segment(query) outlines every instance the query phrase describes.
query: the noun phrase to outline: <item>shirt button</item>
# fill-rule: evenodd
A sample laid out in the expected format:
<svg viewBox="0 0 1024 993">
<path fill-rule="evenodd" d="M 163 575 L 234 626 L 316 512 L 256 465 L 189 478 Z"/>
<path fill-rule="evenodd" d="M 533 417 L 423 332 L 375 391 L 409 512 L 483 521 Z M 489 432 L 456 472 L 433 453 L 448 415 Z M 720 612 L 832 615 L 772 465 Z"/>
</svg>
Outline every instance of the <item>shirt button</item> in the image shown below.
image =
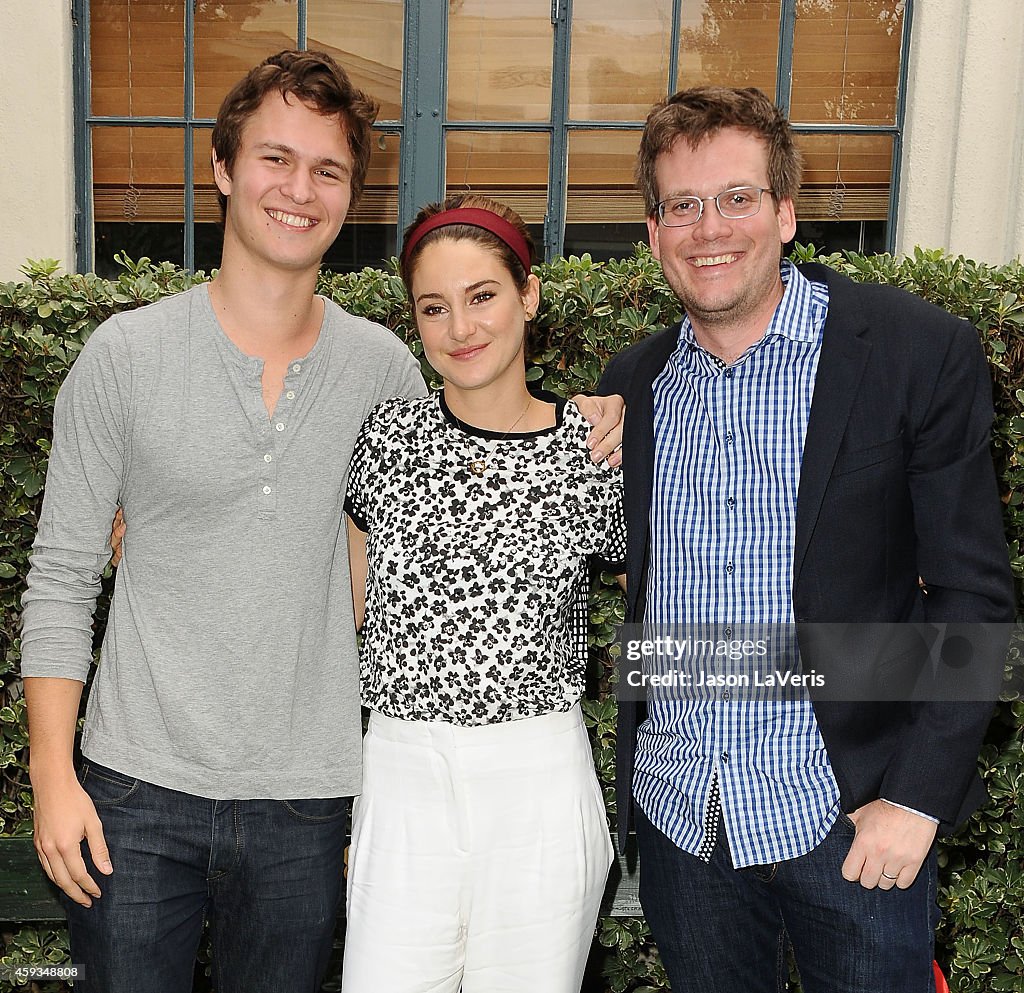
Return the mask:
<svg viewBox="0 0 1024 993">
<path fill-rule="evenodd" d="M 727 574 L 731 575 L 734 571 L 734 567 L 732 563 L 728 563 L 730 564 L 727 564 L 726 569 Z"/>
<path fill-rule="evenodd" d="M 284 424 L 279 422 L 275 425 L 275 429 L 279 432 L 283 431 L 284 429 Z"/>
<path fill-rule="evenodd" d="M 299 363 L 295 363 L 292 367 L 292 371 L 296 373 L 300 372 L 301 370 L 301 364 Z"/>
<path fill-rule="evenodd" d="M 286 398 L 290 400 L 294 399 L 295 395 L 294 391 L 288 391 L 286 394 Z"/>
<path fill-rule="evenodd" d="M 733 445 L 734 437 L 732 433 L 728 433 L 725 439 L 727 444 Z"/>
<path fill-rule="evenodd" d="M 728 763 L 729 759 L 729 753 L 726 751 L 721 754 L 721 761 L 724 763 Z"/>
<path fill-rule="evenodd" d="M 268 463 L 272 462 L 272 456 L 269 452 L 264 455 L 264 461 Z"/>
<path fill-rule="evenodd" d="M 734 498 L 730 497 L 727 501 L 727 505 L 730 509 L 734 507 L 736 502 Z"/>
<path fill-rule="evenodd" d="M 733 370 L 731 369 L 727 369 L 724 374 L 726 379 L 727 378 L 733 378 Z"/>
<path fill-rule="evenodd" d="M 729 701 L 731 697 L 731 694 L 729 690 L 724 690 L 722 694 L 722 699 L 725 701 Z"/>
<path fill-rule="evenodd" d="M 733 629 L 731 627 L 727 627 L 724 631 L 724 634 L 727 639 L 732 638 L 733 633 Z"/>
<path fill-rule="evenodd" d="M 265 495 L 269 495 L 272 491 L 271 487 L 269 486 L 264 486 L 263 488 L 263 492 Z"/>
</svg>

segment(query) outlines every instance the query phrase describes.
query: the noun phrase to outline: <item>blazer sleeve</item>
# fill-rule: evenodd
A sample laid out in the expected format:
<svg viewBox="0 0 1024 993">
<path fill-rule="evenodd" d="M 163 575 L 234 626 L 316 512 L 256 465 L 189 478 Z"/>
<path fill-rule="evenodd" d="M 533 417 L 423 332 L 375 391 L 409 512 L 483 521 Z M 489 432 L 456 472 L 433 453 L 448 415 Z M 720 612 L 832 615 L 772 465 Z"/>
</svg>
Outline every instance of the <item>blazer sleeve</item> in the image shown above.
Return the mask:
<svg viewBox="0 0 1024 993">
<path fill-rule="evenodd" d="M 949 670 L 964 690 L 962 699 L 915 703 L 881 787 L 880 796 L 933 815 L 949 826 L 957 822 L 960 805 L 975 776 L 978 756 L 1002 682 L 1009 626 L 1014 617 L 1014 594 L 990 445 L 990 433 L 993 415 L 990 371 L 974 327 L 958 320 L 915 435 L 907 466 L 917 544 L 919 571 L 927 583 L 928 595 L 924 598 L 925 620 L 939 625 L 948 646 L 954 637 L 969 654 L 959 661 L 970 669 Z"/>
</svg>

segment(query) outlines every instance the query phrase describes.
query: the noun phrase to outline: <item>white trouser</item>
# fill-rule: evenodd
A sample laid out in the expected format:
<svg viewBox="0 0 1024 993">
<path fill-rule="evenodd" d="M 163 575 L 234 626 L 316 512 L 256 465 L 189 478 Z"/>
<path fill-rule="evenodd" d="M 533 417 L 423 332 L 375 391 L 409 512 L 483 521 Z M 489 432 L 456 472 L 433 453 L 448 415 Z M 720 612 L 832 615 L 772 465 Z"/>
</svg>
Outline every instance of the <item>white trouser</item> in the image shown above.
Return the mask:
<svg viewBox="0 0 1024 993">
<path fill-rule="evenodd" d="M 343 990 L 347 993 L 458 993 L 555 993 L 579 993 L 612 854 L 605 811 L 579 706 L 567 712 L 479 727 L 399 720 L 372 713 L 364 745 L 363 793 L 354 803 L 349 869 Z"/>
</svg>

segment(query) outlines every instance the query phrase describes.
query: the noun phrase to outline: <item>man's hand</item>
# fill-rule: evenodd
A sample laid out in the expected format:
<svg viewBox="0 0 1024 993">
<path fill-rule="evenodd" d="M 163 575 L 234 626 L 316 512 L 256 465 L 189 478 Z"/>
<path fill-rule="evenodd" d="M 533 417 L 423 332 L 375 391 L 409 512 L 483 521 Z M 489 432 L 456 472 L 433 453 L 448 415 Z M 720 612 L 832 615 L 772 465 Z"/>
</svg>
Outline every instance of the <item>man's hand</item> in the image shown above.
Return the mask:
<svg viewBox="0 0 1024 993">
<path fill-rule="evenodd" d="M 107 875 L 113 872 L 100 820 L 92 800 L 78 782 L 72 771 L 54 776 L 32 776 L 35 804 L 35 821 L 34 842 L 38 857 L 49 878 L 77 903 L 85 907 L 92 906 L 92 898 L 102 895 L 98 885 L 89 874 L 81 853 L 80 842 L 86 838 L 92 860 L 99 871 Z"/>
<path fill-rule="evenodd" d="M 592 461 L 599 462 L 607 459 L 609 466 L 621 466 L 621 448 L 623 437 L 623 422 L 625 407 L 623 398 L 618 394 L 607 396 L 594 396 L 578 395 L 571 398 L 592 426 L 587 442 Z"/>
<path fill-rule="evenodd" d="M 929 852 L 937 831 L 937 825 L 925 817 L 877 799 L 863 806 L 849 815 L 856 827 L 856 836 L 842 868 L 843 877 L 852 882 L 859 881 L 863 887 L 888 890 L 896 886 L 902 889 L 910 887 Z"/>
<path fill-rule="evenodd" d="M 109 542 L 112 550 L 111 563 L 114 567 L 118 566 L 122 557 L 122 544 L 126 531 L 126 526 L 124 520 L 122 508 L 118 508 L 113 520 Z"/>
</svg>

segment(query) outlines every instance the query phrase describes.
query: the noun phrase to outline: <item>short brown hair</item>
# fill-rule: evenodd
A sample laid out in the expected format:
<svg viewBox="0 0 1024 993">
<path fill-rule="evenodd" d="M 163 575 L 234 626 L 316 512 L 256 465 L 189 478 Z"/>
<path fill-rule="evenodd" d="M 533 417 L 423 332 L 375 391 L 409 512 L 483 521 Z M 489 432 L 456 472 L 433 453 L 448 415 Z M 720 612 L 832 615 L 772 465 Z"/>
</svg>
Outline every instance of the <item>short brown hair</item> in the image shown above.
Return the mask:
<svg viewBox="0 0 1024 993">
<path fill-rule="evenodd" d="M 244 125 L 257 111 L 268 94 L 276 92 L 286 98 L 291 95 L 312 106 L 324 116 L 339 116 L 344 126 L 353 158 L 353 170 L 351 178 L 351 204 L 356 204 L 364 186 L 371 150 L 372 126 L 379 110 L 377 102 L 354 86 L 346 73 L 331 56 L 323 52 L 286 50 L 269 57 L 252 69 L 232 89 L 221 104 L 212 136 L 212 145 L 217 158 L 230 176 L 239 149 Z M 226 197 L 218 192 L 222 215 L 226 207 Z"/>
<path fill-rule="evenodd" d="M 703 86 L 681 91 L 654 106 L 648 115 L 641 141 L 636 164 L 636 184 L 644 198 L 648 216 L 653 215 L 660 199 L 655 170 L 657 157 L 670 149 L 682 138 L 694 149 L 704 140 L 729 127 L 745 131 L 765 141 L 768 152 L 768 181 L 777 202 L 786 198 L 795 199 L 799 190 L 802 168 L 802 158 L 794 143 L 789 123 L 782 113 L 762 91 L 756 88 L 734 88 Z"/>
</svg>

